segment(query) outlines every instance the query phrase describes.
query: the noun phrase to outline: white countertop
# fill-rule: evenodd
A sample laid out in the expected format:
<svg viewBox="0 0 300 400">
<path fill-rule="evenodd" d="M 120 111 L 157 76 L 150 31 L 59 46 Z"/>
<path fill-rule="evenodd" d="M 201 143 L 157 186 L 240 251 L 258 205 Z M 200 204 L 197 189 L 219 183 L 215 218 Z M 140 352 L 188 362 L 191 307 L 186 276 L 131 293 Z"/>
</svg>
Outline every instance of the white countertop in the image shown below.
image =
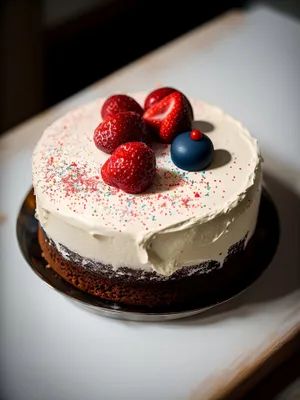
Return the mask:
<svg viewBox="0 0 300 400">
<path fill-rule="evenodd" d="M 149 399 L 173 400 L 180 399 L 211 399 L 230 385 L 241 371 L 248 371 L 264 356 L 300 328 L 300 109 L 299 73 L 300 69 L 300 23 L 266 8 L 257 7 L 244 14 L 239 12 L 230 13 L 197 29 L 139 60 L 71 98 L 17 127 L 0 138 L 0 213 L 4 219 L 0 224 L 0 308 L 1 394 L 5 400 L 16 400 Z M 16 217 L 23 199 L 31 184 L 31 153 L 36 142 L 45 127 L 68 109 L 99 96 L 105 96 L 119 91 L 151 90 L 158 83 L 175 86 L 187 94 L 218 105 L 244 123 L 258 139 L 263 153 L 266 184 L 278 208 L 282 232 L 277 254 L 266 273 L 244 294 L 212 312 L 186 319 L 160 323 L 127 322 L 101 317 L 81 309 L 45 285 L 30 269 L 20 254 L 15 233 Z"/>
</svg>

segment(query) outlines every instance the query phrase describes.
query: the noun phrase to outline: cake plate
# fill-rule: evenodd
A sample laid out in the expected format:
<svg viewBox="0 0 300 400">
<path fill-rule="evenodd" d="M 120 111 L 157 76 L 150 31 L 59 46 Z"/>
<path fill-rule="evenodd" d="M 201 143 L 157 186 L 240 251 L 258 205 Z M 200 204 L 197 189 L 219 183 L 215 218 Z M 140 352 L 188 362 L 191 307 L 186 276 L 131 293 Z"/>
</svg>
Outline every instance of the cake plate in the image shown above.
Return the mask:
<svg viewBox="0 0 300 400">
<path fill-rule="evenodd" d="M 255 242 L 253 256 L 247 261 L 251 264 L 251 268 L 247 268 L 248 274 L 244 273 L 221 291 L 216 294 L 208 296 L 201 296 L 191 304 L 180 304 L 167 307 L 150 307 L 131 306 L 104 300 L 84 292 L 78 289 L 62 279 L 48 266 L 42 255 L 37 236 L 38 230 L 38 222 L 35 217 L 35 197 L 32 188 L 28 193 L 21 207 L 17 220 L 17 238 L 23 256 L 34 272 L 48 285 L 80 306 L 88 310 L 104 316 L 125 320 L 144 321 L 163 321 L 182 318 L 201 313 L 216 307 L 238 296 L 253 284 L 267 268 L 275 254 L 279 238 L 279 221 L 277 211 L 267 190 L 263 187 L 257 225 L 253 238 Z"/>
</svg>

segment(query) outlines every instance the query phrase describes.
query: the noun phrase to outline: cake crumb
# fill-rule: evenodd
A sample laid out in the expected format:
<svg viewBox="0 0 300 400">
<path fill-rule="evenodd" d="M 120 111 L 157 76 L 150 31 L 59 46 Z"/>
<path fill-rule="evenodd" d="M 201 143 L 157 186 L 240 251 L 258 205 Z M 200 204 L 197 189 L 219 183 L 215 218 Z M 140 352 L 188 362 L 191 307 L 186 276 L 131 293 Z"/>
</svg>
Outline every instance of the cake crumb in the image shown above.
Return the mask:
<svg viewBox="0 0 300 400">
<path fill-rule="evenodd" d="M 8 217 L 4 214 L 1 214 L 0 212 L 0 223 L 3 223 L 7 218 Z"/>
</svg>

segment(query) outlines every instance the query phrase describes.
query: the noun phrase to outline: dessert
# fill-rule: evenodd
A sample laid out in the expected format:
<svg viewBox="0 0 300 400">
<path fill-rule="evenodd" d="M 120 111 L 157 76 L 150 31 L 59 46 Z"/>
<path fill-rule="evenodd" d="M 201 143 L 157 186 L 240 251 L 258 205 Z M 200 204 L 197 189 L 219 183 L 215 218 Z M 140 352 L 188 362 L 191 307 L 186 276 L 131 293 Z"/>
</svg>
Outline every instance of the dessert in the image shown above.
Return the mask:
<svg viewBox="0 0 300 400">
<path fill-rule="evenodd" d="M 150 307 L 192 303 L 195 299 L 216 293 L 242 274 L 249 265 L 245 262 L 251 255 L 261 193 L 261 157 L 257 142 L 243 125 L 215 106 L 188 97 L 180 92 L 166 90 L 164 94 L 146 92 L 125 94 L 130 98 L 143 109 L 143 113 L 126 108 L 126 101 L 118 110 L 113 103 L 118 97 L 111 100 L 100 98 L 69 112 L 47 128 L 36 145 L 32 158 L 33 184 L 36 200 L 36 217 L 39 222 L 39 242 L 45 259 L 58 275 L 81 290 L 103 299 L 136 306 Z M 104 117 L 104 121 L 122 121 L 122 113 L 132 113 L 134 119 L 143 119 L 149 132 L 140 128 L 141 136 L 116 128 L 111 136 L 101 128 L 103 105 L 111 111 Z"/>
</svg>

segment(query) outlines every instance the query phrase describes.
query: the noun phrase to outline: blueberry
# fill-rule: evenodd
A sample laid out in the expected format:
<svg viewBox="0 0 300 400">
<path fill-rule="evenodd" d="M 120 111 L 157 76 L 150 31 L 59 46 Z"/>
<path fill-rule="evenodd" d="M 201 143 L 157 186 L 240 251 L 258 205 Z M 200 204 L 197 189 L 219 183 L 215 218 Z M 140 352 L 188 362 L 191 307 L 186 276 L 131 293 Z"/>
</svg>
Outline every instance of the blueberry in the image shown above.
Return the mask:
<svg viewBox="0 0 300 400">
<path fill-rule="evenodd" d="M 188 171 L 197 171 L 206 169 L 213 161 L 214 149 L 213 144 L 210 138 L 206 135 L 195 130 L 191 131 L 185 132 L 176 136 L 173 141 L 171 145 L 171 158 L 174 164 L 179 168 Z"/>
</svg>

